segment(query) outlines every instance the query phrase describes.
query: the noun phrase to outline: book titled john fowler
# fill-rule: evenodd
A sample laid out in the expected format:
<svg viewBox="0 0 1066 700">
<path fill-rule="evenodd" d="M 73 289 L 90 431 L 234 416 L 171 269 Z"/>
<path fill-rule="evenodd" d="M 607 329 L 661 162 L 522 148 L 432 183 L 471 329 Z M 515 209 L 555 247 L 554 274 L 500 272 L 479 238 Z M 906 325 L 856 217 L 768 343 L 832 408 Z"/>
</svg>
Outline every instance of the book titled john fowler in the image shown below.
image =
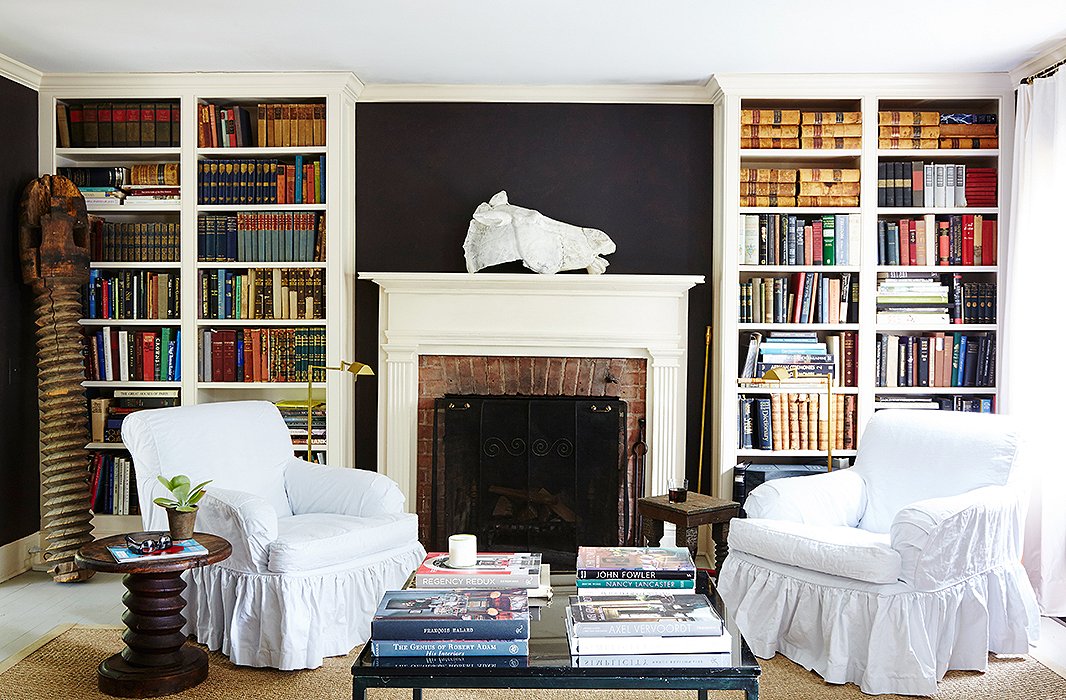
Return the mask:
<svg viewBox="0 0 1066 700">
<path fill-rule="evenodd" d="M 415 586 L 422 588 L 456 587 L 461 588 L 537 588 L 540 584 L 540 570 L 542 555 L 538 553 L 478 553 L 476 563 L 471 567 L 457 568 L 450 566 L 448 553 L 434 552 L 429 554 L 415 573 Z"/>
<path fill-rule="evenodd" d="M 713 608 L 706 594 L 648 594 L 643 595 L 593 596 L 571 596 L 569 600 L 574 632 L 577 636 L 609 637 L 614 636 L 714 636 L 722 634 L 724 628 L 722 620 Z"/>
<path fill-rule="evenodd" d="M 530 622 L 527 591 L 520 589 L 491 590 L 487 589 L 406 589 L 386 592 L 372 620 L 371 637 L 378 640 L 505 640 L 528 639 Z"/>
<path fill-rule="evenodd" d="M 576 566 L 578 579 L 695 579 L 695 565 L 687 549 L 674 547 L 579 547 Z"/>
</svg>

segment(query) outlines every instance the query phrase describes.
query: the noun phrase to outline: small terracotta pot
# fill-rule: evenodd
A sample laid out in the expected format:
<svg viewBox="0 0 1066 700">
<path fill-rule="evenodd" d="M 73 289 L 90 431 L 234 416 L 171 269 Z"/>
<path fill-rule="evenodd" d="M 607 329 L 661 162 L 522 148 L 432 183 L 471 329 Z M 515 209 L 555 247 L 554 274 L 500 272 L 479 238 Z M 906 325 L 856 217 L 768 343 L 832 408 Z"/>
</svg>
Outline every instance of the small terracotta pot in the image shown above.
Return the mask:
<svg viewBox="0 0 1066 700">
<path fill-rule="evenodd" d="M 176 541 L 189 539 L 193 537 L 194 527 L 196 516 L 196 510 L 186 512 L 177 510 L 172 508 L 167 508 L 167 513 L 170 533 L 173 540 Z"/>
</svg>

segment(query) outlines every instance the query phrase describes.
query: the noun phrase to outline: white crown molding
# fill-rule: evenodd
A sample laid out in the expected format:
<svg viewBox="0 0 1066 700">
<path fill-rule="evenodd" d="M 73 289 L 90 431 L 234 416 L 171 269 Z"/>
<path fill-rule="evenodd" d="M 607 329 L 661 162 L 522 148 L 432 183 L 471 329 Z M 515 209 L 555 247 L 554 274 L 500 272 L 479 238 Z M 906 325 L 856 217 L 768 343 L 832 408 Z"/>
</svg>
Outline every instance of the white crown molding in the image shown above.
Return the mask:
<svg viewBox="0 0 1066 700">
<path fill-rule="evenodd" d="M 1066 59 L 1066 39 L 1048 49 L 1031 59 L 1017 66 L 1009 71 L 1009 75 L 1012 85 L 1016 85 L 1029 76 L 1035 74 L 1059 61 Z"/>
<path fill-rule="evenodd" d="M 490 103 L 567 103 L 710 104 L 710 95 L 706 85 L 664 85 L 646 84 L 622 85 L 514 85 L 367 84 L 360 98 L 359 102 L 467 102 Z"/>
<path fill-rule="evenodd" d="M 945 85 L 950 85 L 952 89 L 979 95 L 997 96 L 1010 87 L 1010 77 L 1006 72 L 998 73 L 953 73 L 791 74 L 715 74 L 708 83 L 707 92 L 716 97 L 722 93 L 742 93 L 747 97 L 786 98 L 795 94 L 806 98 L 855 98 L 872 91 L 884 96 L 896 95 L 902 98 L 942 97 Z"/>
<path fill-rule="evenodd" d="M 39 90 L 43 79 L 43 73 L 33 68 L 15 60 L 5 55 L 0 54 L 0 76 L 35 90 Z"/>
<path fill-rule="evenodd" d="M 295 96 L 318 94 L 324 90 L 345 92 L 356 99 L 364 88 L 363 84 L 353 73 L 344 71 L 301 72 L 215 72 L 171 73 L 61 73 L 45 74 L 40 85 L 41 91 L 62 92 L 65 97 L 76 98 L 83 94 L 90 96 L 101 91 L 122 93 L 128 97 L 174 95 L 184 90 L 193 89 L 199 96 L 254 96 L 258 94 L 265 96 L 283 93 Z"/>
</svg>

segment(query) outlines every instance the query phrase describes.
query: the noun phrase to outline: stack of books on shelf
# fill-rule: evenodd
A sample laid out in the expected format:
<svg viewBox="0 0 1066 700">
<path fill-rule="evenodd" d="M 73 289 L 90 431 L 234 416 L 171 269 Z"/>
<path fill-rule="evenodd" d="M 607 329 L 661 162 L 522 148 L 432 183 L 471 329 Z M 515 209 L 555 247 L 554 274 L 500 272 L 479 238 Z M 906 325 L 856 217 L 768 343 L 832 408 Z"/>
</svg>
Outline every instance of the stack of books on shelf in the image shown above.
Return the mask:
<svg viewBox="0 0 1066 700">
<path fill-rule="evenodd" d="M 578 548 L 576 584 L 579 595 L 586 596 L 672 592 L 681 593 L 694 593 L 695 588 L 696 568 L 688 549 L 681 547 L 596 547 L 582 546 Z"/>
<path fill-rule="evenodd" d="M 742 449 L 769 450 L 828 450 L 831 438 L 833 450 L 855 449 L 855 422 L 857 399 L 855 394 L 826 396 L 817 385 L 811 384 L 810 392 L 794 391 L 798 387 L 790 386 L 790 392 L 755 396 L 741 396 L 738 400 L 738 447 Z"/>
<path fill-rule="evenodd" d="M 968 176 L 964 183 L 966 205 L 976 207 L 995 207 L 997 203 L 997 177 L 995 168 L 983 167 L 971 167 L 968 172 Z"/>
<path fill-rule="evenodd" d="M 180 278 L 177 272 L 150 272 L 142 270 L 111 270 L 91 269 L 84 296 L 84 316 L 93 319 L 175 319 L 180 317 Z"/>
<path fill-rule="evenodd" d="M 284 420 L 294 446 L 306 446 L 308 431 L 308 401 L 304 400 L 284 400 L 275 402 Z M 324 448 L 326 444 L 326 405 L 324 401 L 313 399 L 310 407 L 311 425 L 311 448 Z"/>
<path fill-rule="evenodd" d="M 790 149 L 800 148 L 799 128 L 800 122 L 800 109 L 741 109 L 741 130 L 740 147 L 747 149 L 767 148 Z"/>
<path fill-rule="evenodd" d="M 776 206 L 789 207 L 796 206 L 796 200 L 798 177 L 798 170 L 786 168 L 740 168 L 740 206 Z"/>
<path fill-rule="evenodd" d="M 58 174 L 72 180 L 78 187 L 87 202 L 96 205 L 108 205 L 135 204 L 139 206 L 158 204 L 173 204 L 180 200 L 179 163 L 141 163 L 126 167 L 65 167 L 56 169 Z"/>
<path fill-rule="evenodd" d="M 832 214 L 808 216 L 774 213 L 770 214 L 745 214 L 740 217 L 738 256 L 741 265 L 841 265 L 858 264 L 860 260 L 861 214 Z"/>
<path fill-rule="evenodd" d="M 324 319 L 324 269 L 310 269 L 254 268 L 241 271 L 221 269 L 199 271 L 200 291 L 200 319 Z"/>
<path fill-rule="evenodd" d="M 179 224 L 159 222 L 111 222 L 102 217 L 89 215 L 90 260 L 94 262 L 176 262 L 180 260 Z"/>
<path fill-rule="evenodd" d="M 878 387 L 995 387 L 996 334 L 989 332 L 971 333 L 931 332 L 921 335 L 878 333 L 875 355 Z"/>
<path fill-rule="evenodd" d="M 167 326 L 152 330 L 113 329 L 109 326 L 105 326 L 91 333 L 86 333 L 88 348 L 86 354 L 88 379 L 95 381 L 181 381 L 181 330 Z"/>
<path fill-rule="evenodd" d="M 995 114 L 943 113 L 932 111 L 889 111 L 879 111 L 879 149 L 992 149 L 998 147 Z"/>
<path fill-rule="evenodd" d="M 949 323 L 949 287 L 942 283 L 938 273 L 892 273 L 880 272 L 878 276 L 878 284 L 876 301 L 877 311 L 877 321 L 881 323 L 892 323 L 896 322 L 920 324 Z"/>
<path fill-rule="evenodd" d="M 847 272 L 832 276 L 814 272 L 799 272 L 790 276 L 756 277 L 740 282 L 739 289 L 739 322 L 744 323 L 829 323 L 856 322 L 858 315 L 857 292 L 858 278 Z"/>
<path fill-rule="evenodd" d="M 371 623 L 371 651 L 375 657 L 437 657 L 524 656 L 528 654 L 530 616 L 526 591 L 519 589 L 415 589 L 386 591 Z"/>
<path fill-rule="evenodd" d="M 474 566 L 458 568 L 450 566 L 448 552 L 430 552 L 414 574 L 414 583 L 419 588 L 502 589 L 524 589 L 530 599 L 551 598 L 550 575 L 548 565 L 542 563 L 542 553 L 532 553 L 478 552 Z"/>
<path fill-rule="evenodd" d="M 280 162 L 276 159 L 206 159 L 198 161 L 198 202 L 205 205 L 294 204 L 323 203 L 325 194 L 325 156 L 311 156 L 295 155 L 292 164 Z"/>
<path fill-rule="evenodd" d="M 236 329 L 202 330 L 200 354 L 200 380 L 215 382 L 307 382 L 309 365 L 323 366 L 325 357 L 325 328 L 242 328 Z M 314 380 L 323 381 L 322 370 L 316 370 Z"/>
<path fill-rule="evenodd" d="M 832 334 L 825 334 L 822 340 L 816 331 L 774 331 L 764 338 L 763 334 L 758 332 L 749 333 L 745 361 L 740 373 L 740 384 L 750 386 L 763 386 L 761 377 L 772 370 L 787 370 L 792 377 L 819 377 L 828 375 L 833 386 L 855 386 L 857 363 L 857 331 L 848 331 Z"/>
<path fill-rule="evenodd" d="M 875 397 L 874 410 L 886 409 L 940 410 L 965 412 L 996 413 L 996 399 L 994 395 L 982 397 L 956 395 L 952 396 L 882 396 Z"/>
<path fill-rule="evenodd" d="M 928 214 L 916 219 L 878 220 L 878 264 L 910 266 L 917 265 L 996 265 L 997 223 L 995 218 L 974 214 L 939 216 Z"/>
<path fill-rule="evenodd" d="M 308 262 L 324 260 L 325 216 L 317 212 L 239 212 L 235 214 L 201 216 L 198 221 L 198 260 L 203 261 L 234 262 Z"/>
<path fill-rule="evenodd" d="M 860 179 L 860 169 L 804 168 L 799 168 L 798 173 L 798 191 L 797 206 L 854 207 L 859 206 Z M 859 146 L 846 146 L 850 148 Z"/>
<path fill-rule="evenodd" d="M 227 106 L 210 103 L 200 104 L 198 108 L 198 144 L 200 148 L 321 146 L 325 146 L 325 103 L 259 103 L 253 108 L 237 105 Z"/>
<path fill-rule="evenodd" d="M 150 148 L 175 147 L 180 145 L 180 101 L 143 101 L 123 102 L 73 101 L 68 103 L 59 102 L 56 106 L 57 144 L 60 148 L 78 148 L 89 147 Z"/>
<path fill-rule="evenodd" d="M 115 389 L 110 397 L 97 397 L 90 399 L 91 432 L 92 442 L 101 443 L 121 444 L 121 425 L 124 418 L 131 413 L 141 410 L 178 406 L 179 402 L 179 389 Z"/>
<path fill-rule="evenodd" d="M 801 148 L 808 149 L 830 148 L 835 149 L 861 149 L 862 123 L 862 113 L 855 111 L 802 111 L 801 116 Z"/>
</svg>

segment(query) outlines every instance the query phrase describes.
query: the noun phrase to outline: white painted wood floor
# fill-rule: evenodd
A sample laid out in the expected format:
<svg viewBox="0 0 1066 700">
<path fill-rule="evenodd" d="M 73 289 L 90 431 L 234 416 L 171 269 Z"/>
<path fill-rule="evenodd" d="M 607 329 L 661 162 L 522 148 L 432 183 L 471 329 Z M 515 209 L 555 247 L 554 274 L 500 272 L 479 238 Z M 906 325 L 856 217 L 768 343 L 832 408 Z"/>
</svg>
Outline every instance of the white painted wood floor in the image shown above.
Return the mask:
<svg viewBox="0 0 1066 700">
<path fill-rule="evenodd" d="M 0 663 L 32 643 L 58 625 L 70 623 L 93 625 L 121 625 L 121 616 L 126 609 L 120 600 L 125 591 L 120 575 L 97 573 L 90 581 L 77 584 L 56 584 L 47 573 L 30 571 L 0 584 Z M 1031 652 L 1034 657 L 1060 675 L 1066 678 L 1066 626 L 1050 618 L 1042 618 L 1040 643 Z"/>
</svg>

